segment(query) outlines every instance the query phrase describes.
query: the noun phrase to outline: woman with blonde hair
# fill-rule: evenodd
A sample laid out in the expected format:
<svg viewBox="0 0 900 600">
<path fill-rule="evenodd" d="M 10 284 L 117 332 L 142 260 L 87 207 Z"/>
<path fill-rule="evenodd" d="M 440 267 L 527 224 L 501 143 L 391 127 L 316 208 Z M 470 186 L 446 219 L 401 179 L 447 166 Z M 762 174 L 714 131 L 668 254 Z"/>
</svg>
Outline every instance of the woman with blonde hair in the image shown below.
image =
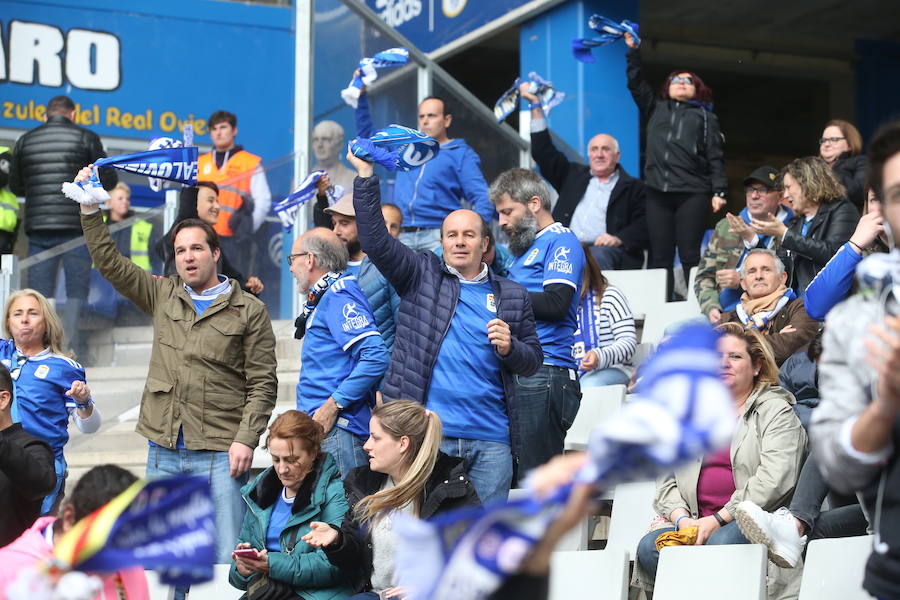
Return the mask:
<svg viewBox="0 0 900 600">
<path fill-rule="evenodd" d="M 398 510 L 422 519 L 427 519 L 438 513 L 481 503 L 465 471 L 463 459 L 449 456 L 439 451 L 442 435 L 442 425 L 438 416 L 417 403 L 409 401 L 392 401 L 373 409 L 370 421 L 370 436 L 363 448 L 369 456 L 369 465 L 358 467 L 347 474 L 344 484 L 350 508 L 347 519 L 339 528 L 325 523 L 312 523 L 312 532 L 302 539 L 311 545 L 323 547 L 331 562 L 354 576 L 355 600 L 402 597 L 404 592 L 398 588 L 395 574 L 396 538 L 392 530 L 392 517 Z"/>
<path fill-rule="evenodd" d="M 807 286 L 844 243 L 848 241 L 853 234 L 860 217 L 858 210 L 846 198 L 846 190 L 822 158 L 816 157 L 806 157 L 793 160 L 782 171 L 782 179 L 784 198 L 789 201 L 795 215 L 786 225 L 770 214 L 766 219 L 751 219 L 751 227 L 760 235 L 770 235 L 781 241 L 778 253 L 790 272 L 789 285 L 798 296 L 803 294 Z"/>
<path fill-rule="evenodd" d="M 865 191 L 869 170 L 868 156 L 861 154 L 863 145 L 861 135 L 855 126 L 847 121 L 839 119 L 833 119 L 826 124 L 819 142 L 819 155 L 833 171 L 840 182 L 847 190 L 847 197 L 859 210 L 863 210 L 863 204 L 866 198 Z"/>
<path fill-rule="evenodd" d="M 636 577 L 641 586 L 651 587 L 656 573 L 659 557 L 657 538 L 671 532 L 681 532 L 682 541 L 696 545 L 749 543 L 735 522 L 736 506 L 744 500 L 751 500 L 766 510 L 774 510 L 790 498 L 796 484 L 806 451 L 807 437 L 793 409 L 794 397 L 778 385 L 778 370 L 770 349 L 761 334 L 735 323 L 725 323 L 715 329 L 722 334 L 717 345 L 721 354 L 720 379 L 732 392 L 736 423 L 730 446 L 683 467 L 660 480 L 653 506 L 657 516 L 651 525 L 651 531 L 638 543 Z"/>
<path fill-rule="evenodd" d="M 57 482 L 55 490 L 43 500 L 42 515 L 54 514 L 56 505 L 63 495 L 67 468 L 63 449 L 69 438 L 68 424 L 71 417 L 82 433 L 95 433 L 101 425 L 101 415 L 94 405 L 89 388 L 86 384 L 84 368 L 64 351 L 65 340 L 61 320 L 45 297 L 34 289 L 24 289 L 13 292 L 6 301 L 3 327 L 3 338 L 0 342 L 0 361 L 9 370 L 14 382 L 15 398 L 13 405 L 13 421 L 22 423 L 24 430 L 48 442 L 54 451 Z"/>
</svg>

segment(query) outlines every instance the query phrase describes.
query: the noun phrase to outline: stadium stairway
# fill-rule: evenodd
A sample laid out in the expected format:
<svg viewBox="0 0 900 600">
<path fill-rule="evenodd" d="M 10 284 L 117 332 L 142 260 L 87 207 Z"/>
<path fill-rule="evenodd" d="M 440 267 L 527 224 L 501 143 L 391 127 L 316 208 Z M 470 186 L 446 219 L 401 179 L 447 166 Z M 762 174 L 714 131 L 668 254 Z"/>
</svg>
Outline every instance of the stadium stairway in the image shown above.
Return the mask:
<svg viewBox="0 0 900 600">
<path fill-rule="evenodd" d="M 110 328 L 92 333 L 90 345 L 96 356 L 95 364 L 107 365 L 86 368 L 86 375 L 93 397 L 103 416 L 103 424 L 97 433 L 88 435 L 81 433 L 74 424 L 70 424 L 70 439 L 65 451 L 69 469 L 68 485 L 72 484 L 84 472 L 94 466 L 107 463 L 113 463 L 128 469 L 140 476 L 144 476 L 147 453 L 147 440 L 134 431 L 138 416 L 140 401 L 148 370 L 153 336 L 152 326 Z M 300 364 L 300 342 L 293 337 L 294 329 L 293 321 L 273 321 L 276 338 L 276 349 L 278 384 L 277 405 L 293 409 Z"/>
</svg>

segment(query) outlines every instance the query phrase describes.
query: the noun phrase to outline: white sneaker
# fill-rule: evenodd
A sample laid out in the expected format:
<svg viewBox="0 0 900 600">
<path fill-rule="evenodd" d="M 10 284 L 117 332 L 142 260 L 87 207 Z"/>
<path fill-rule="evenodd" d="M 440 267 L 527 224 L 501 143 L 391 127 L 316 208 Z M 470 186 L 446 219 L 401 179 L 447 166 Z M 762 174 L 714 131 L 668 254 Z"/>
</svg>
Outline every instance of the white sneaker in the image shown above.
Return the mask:
<svg viewBox="0 0 900 600">
<path fill-rule="evenodd" d="M 788 509 L 783 507 L 772 513 L 767 512 L 751 501 L 743 501 L 736 506 L 736 520 L 741 531 L 748 539 L 752 543 L 765 545 L 768 550 L 768 559 L 780 567 L 787 568 L 794 568 L 797 564 L 808 537 L 799 535 L 794 517 Z"/>
</svg>

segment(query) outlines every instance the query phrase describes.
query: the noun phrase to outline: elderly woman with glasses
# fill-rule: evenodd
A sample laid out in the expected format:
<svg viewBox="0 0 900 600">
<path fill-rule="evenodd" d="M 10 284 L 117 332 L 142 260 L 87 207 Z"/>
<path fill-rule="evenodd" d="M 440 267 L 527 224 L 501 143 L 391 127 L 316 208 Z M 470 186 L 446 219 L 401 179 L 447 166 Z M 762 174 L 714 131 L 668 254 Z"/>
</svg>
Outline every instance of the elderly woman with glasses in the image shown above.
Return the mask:
<svg viewBox="0 0 900 600">
<path fill-rule="evenodd" d="M 861 135 L 854 125 L 844 120 L 836 119 L 830 121 L 826 124 L 819 142 L 819 155 L 831 168 L 840 182 L 847 189 L 847 198 L 855 205 L 858 210 L 862 210 L 865 199 L 865 188 L 869 171 L 869 164 L 867 156 L 861 153 L 863 145 Z"/>
<path fill-rule="evenodd" d="M 668 295 L 672 291 L 674 253 L 677 245 L 685 282 L 689 277 L 690 269 L 699 263 L 701 241 L 708 224 L 711 204 L 714 212 L 724 207 L 728 184 L 724 171 L 724 139 L 720 131 L 718 118 L 712 111 L 712 92 L 697 74 L 682 70 L 673 71 L 667 78 L 660 92 L 656 93 L 641 75 L 640 51 L 633 37 L 626 33 L 625 39 L 630 49 L 627 55 L 628 87 L 647 124 L 644 178 L 647 190 L 646 197 L 647 223 L 651 242 L 650 267 L 668 269 Z"/>
<path fill-rule="evenodd" d="M 64 331 L 59 317 L 48 301 L 41 293 L 31 289 L 23 289 L 12 293 L 6 302 L 3 337 L 0 341 L 0 362 L 9 369 L 14 382 L 13 421 L 20 422 L 26 431 L 46 441 L 54 451 L 57 482 L 54 491 L 44 499 L 41 510 L 43 515 L 53 514 L 63 494 L 67 468 L 63 450 L 69 438 L 68 427 L 70 417 L 82 433 L 95 433 L 101 425 L 101 415 L 95 406 L 85 379 L 84 368 L 65 351 Z"/>
</svg>

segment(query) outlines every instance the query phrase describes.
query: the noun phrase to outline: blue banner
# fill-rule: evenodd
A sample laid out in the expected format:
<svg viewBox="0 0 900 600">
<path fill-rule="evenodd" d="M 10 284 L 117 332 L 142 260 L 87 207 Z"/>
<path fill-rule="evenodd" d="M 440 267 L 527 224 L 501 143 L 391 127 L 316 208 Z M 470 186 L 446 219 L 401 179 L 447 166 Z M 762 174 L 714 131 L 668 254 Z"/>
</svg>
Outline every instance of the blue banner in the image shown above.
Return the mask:
<svg viewBox="0 0 900 600">
<path fill-rule="evenodd" d="M 160 148 L 153 150 L 105 158 L 94 161 L 97 168 L 110 167 L 149 177 L 173 181 L 191 186 L 197 184 L 197 171 L 198 149 L 195 145 L 191 147 L 182 147 Z"/>
</svg>

